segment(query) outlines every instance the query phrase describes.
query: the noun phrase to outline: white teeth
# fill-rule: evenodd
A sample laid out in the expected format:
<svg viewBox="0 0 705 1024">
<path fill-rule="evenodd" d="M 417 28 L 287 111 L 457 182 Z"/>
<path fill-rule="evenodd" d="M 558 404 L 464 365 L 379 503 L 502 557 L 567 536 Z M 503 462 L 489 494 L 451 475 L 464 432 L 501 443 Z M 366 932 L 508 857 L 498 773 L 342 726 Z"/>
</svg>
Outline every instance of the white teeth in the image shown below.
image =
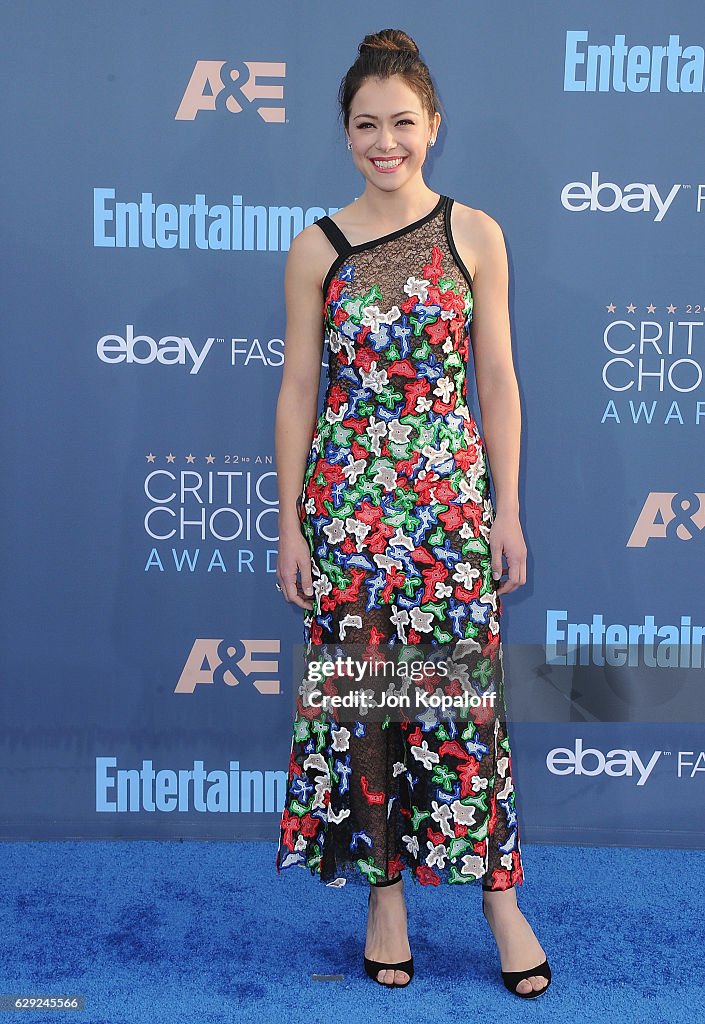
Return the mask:
<svg viewBox="0 0 705 1024">
<path fill-rule="evenodd" d="M 374 160 L 373 158 L 373 163 L 377 166 L 384 168 L 390 167 L 397 166 L 403 162 L 403 158 L 399 158 L 392 160 Z"/>
</svg>

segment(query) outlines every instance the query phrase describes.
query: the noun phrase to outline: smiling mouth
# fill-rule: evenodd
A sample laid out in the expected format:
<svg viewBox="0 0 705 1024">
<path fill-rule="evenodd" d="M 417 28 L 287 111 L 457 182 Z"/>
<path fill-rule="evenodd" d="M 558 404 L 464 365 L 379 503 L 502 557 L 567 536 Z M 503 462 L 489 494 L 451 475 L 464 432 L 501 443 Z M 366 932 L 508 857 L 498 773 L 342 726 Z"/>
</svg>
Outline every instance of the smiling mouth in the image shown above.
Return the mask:
<svg viewBox="0 0 705 1024">
<path fill-rule="evenodd" d="M 371 161 L 377 169 L 390 169 L 401 165 L 406 157 L 395 157 L 393 158 L 370 158 Z"/>
</svg>

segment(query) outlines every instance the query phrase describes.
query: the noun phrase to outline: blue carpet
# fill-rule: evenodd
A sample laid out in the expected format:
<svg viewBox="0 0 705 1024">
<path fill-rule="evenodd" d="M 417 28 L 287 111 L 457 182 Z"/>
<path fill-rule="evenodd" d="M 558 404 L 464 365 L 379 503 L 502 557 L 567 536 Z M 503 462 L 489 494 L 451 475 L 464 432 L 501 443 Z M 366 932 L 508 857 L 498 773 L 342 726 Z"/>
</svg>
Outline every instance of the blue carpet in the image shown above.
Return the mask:
<svg viewBox="0 0 705 1024">
<path fill-rule="evenodd" d="M 276 875 L 274 842 L 10 841 L 0 843 L 0 994 L 83 994 L 86 998 L 85 1012 L 36 1011 L 8 1019 L 106 1024 L 245 1022 L 260 1024 L 339 1024 L 344 1021 L 380 1022 L 389 1014 L 429 1024 L 491 1019 L 494 1024 L 539 1017 L 546 1022 L 589 1021 L 593 1024 L 667 1024 L 705 1020 L 705 991 L 702 965 L 705 933 L 701 893 L 705 855 L 702 851 L 600 848 L 522 844 L 526 881 L 518 890 L 519 904 L 548 955 L 555 979 L 544 998 L 523 1002 L 503 989 L 494 939 L 482 915 L 479 887 L 427 889 L 407 884 L 410 941 L 417 973 L 407 990 L 386 990 L 365 977 L 362 966 L 366 905 L 364 888 L 329 889 L 298 867 Z M 345 975 L 342 981 L 313 981 L 314 973 Z"/>
</svg>

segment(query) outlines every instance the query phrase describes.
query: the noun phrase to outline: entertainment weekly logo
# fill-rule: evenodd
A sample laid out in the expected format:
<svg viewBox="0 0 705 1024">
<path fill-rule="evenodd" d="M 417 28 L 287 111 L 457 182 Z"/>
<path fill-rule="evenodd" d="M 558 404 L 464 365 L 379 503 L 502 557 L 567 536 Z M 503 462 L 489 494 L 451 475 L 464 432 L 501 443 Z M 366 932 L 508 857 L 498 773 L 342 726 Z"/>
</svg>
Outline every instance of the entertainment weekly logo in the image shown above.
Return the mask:
<svg viewBox="0 0 705 1024">
<path fill-rule="evenodd" d="M 232 194 L 225 203 L 222 196 L 212 203 L 205 193 L 197 193 L 191 197 L 171 196 L 165 201 L 155 202 L 154 194 L 150 191 L 119 198 L 115 187 L 93 187 L 93 243 L 95 248 L 129 248 L 232 251 L 237 252 L 287 252 L 294 236 L 324 215 L 337 212 L 338 207 L 311 207 L 245 204 L 241 194 Z"/>
<path fill-rule="evenodd" d="M 701 672 L 704 666 L 705 625 L 693 623 L 690 615 L 680 615 L 680 623 L 670 622 L 657 624 L 655 616 L 646 614 L 641 622 L 606 622 L 603 613 L 594 612 L 590 621 L 571 621 L 567 609 L 547 609 L 545 641 L 546 664 L 552 666 L 627 666 L 636 668 L 685 669 Z"/>
<path fill-rule="evenodd" d="M 286 123 L 286 113 L 283 102 L 276 104 L 270 101 L 283 101 L 283 80 L 286 74 L 285 62 L 243 61 L 239 64 L 220 60 L 197 60 L 175 114 L 175 120 L 192 121 L 201 113 L 210 112 L 237 114 L 251 106 L 266 123 Z"/>
<path fill-rule="evenodd" d="M 188 766 L 155 767 L 153 759 L 145 758 L 140 765 L 119 765 L 117 756 L 112 755 L 95 757 L 95 811 L 102 814 L 169 813 L 249 813 L 256 814 L 281 812 L 285 801 L 287 777 L 285 769 L 242 769 L 239 760 L 229 760 L 227 764 L 208 769 L 203 759 L 196 759 Z"/>
<path fill-rule="evenodd" d="M 705 50 L 701 44 L 682 45 L 679 34 L 670 34 L 667 44 L 627 44 L 626 34 L 615 34 L 613 42 L 590 43 L 588 30 L 568 30 L 565 37 L 564 91 L 589 93 L 604 92 L 658 93 L 666 91 L 676 94 L 687 93 L 703 93 L 705 89 Z"/>
</svg>

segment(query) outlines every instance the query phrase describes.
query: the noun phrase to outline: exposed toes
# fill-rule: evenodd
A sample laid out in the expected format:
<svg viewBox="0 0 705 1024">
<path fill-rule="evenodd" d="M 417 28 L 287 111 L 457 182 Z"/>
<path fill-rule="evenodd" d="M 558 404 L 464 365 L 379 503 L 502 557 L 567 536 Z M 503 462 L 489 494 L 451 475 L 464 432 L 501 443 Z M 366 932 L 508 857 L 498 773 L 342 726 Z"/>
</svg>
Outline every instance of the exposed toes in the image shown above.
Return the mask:
<svg viewBox="0 0 705 1024">
<path fill-rule="evenodd" d="M 540 976 L 531 976 L 527 979 L 522 979 L 517 986 L 517 991 L 523 994 L 527 994 L 533 990 L 538 991 L 545 987 L 547 983 L 546 977 Z"/>
</svg>

